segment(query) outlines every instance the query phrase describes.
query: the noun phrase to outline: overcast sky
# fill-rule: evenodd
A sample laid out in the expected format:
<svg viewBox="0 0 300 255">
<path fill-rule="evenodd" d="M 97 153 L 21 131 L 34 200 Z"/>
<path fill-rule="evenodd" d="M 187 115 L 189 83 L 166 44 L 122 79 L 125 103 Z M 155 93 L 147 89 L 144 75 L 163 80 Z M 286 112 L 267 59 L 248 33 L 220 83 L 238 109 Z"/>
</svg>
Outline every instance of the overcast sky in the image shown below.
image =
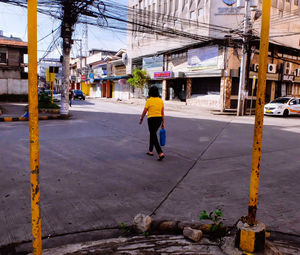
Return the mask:
<svg viewBox="0 0 300 255">
<path fill-rule="evenodd" d="M 9 36 L 20 37 L 24 41 L 28 41 L 27 34 L 27 9 L 17 7 L 6 4 L 0 3 L 0 28 L 5 36 Z M 96 27 L 89 26 L 88 33 L 88 47 L 89 49 L 93 48 L 111 50 L 117 50 L 121 48 L 126 48 L 126 35 L 123 33 L 113 32 Z M 38 14 L 38 40 L 41 39 L 59 26 L 60 22 L 45 15 Z M 43 56 L 49 45 L 53 41 L 53 36 L 50 36 L 38 43 L 38 54 L 39 58 Z M 77 24 L 75 33 L 73 37 L 76 38 L 81 39 L 82 36 L 83 26 Z M 57 45 L 58 50 L 55 50 L 46 57 L 59 57 L 60 45 Z M 79 45 L 78 43 L 73 46 L 72 53 L 73 56 L 79 55 Z M 119 0 L 120 3 L 127 4 L 128 0 Z"/>
</svg>

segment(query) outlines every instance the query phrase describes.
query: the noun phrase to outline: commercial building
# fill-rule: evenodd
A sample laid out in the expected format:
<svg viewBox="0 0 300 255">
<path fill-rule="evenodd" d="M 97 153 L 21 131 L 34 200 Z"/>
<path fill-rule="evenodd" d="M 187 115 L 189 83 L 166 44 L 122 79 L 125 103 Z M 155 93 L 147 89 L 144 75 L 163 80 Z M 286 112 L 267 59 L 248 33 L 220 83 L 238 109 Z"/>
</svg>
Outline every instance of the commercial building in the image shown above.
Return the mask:
<svg viewBox="0 0 300 255">
<path fill-rule="evenodd" d="M 128 34 L 128 43 L 127 47 L 128 57 L 127 73 L 131 73 L 134 67 L 142 68 L 148 71 L 151 78 L 150 83 L 156 85 L 160 88 L 163 99 L 168 100 L 179 99 L 190 104 L 198 104 L 212 108 L 221 109 L 236 108 L 239 88 L 240 64 L 244 14 L 245 12 L 245 1 L 213 0 L 204 1 L 178 0 L 129 0 L 129 7 L 130 11 L 129 17 L 132 22 Z M 295 19 L 300 21 L 298 1 L 272 1 L 272 8 L 268 73 L 267 78 L 267 100 L 283 95 L 298 95 L 300 59 L 299 42 L 300 22 L 295 23 Z M 255 100 L 255 90 L 252 98 L 252 79 L 257 73 L 257 69 L 259 49 L 259 38 L 261 1 L 257 2 L 251 1 L 251 24 L 254 29 L 248 28 L 252 33 L 248 32 L 250 39 L 248 67 L 248 82 L 244 92 L 246 98 Z M 280 16 L 285 18 L 280 20 Z"/>
</svg>

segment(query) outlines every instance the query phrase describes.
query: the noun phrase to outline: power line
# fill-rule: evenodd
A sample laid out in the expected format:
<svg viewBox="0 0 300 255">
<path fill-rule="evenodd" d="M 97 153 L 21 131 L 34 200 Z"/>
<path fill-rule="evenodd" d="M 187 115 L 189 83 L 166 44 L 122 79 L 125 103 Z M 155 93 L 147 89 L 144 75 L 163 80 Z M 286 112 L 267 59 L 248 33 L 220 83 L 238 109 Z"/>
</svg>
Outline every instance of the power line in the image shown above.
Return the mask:
<svg viewBox="0 0 300 255">
<path fill-rule="evenodd" d="M 53 30 L 48 34 L 39 40 L 38 39 L 38 43 L 45 39 L 46 38 L 51 35 L 58 30 L 61 26 L 58 26 L 57 28 Z"/>
</svg>

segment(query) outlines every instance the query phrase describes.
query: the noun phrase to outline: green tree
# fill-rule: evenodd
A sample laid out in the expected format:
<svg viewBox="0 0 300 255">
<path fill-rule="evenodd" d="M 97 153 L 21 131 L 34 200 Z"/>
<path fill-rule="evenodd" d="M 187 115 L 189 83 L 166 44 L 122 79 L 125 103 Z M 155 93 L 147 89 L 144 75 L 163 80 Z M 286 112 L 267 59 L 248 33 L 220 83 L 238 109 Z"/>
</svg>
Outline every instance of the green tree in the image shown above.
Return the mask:
<svg viewBox="0 0 300 255">
<path fill-rule="evenodd" d="M 145 86 L 143 85 L 148 85 L 148 82 L 150 78 L 147 73 L 146 70 L 142 70 L 142 69 L 135 68 L 133 72 L 133 77 L 129 79 L 128 78 L 128 82 L 132 87 L 141 89 Z"/>
</svg>

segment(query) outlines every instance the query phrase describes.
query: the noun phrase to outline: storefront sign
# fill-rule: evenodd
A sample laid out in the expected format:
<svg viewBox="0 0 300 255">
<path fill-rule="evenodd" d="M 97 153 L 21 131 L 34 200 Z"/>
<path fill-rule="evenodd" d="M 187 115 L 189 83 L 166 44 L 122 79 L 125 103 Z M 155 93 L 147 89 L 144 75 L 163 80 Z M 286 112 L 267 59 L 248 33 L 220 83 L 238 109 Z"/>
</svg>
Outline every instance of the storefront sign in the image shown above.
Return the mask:
<svg viewBox="0 0 300 255">
<path fill-rule="evenodd" d="M 188 51 L 188 69 L 192 70 L 211 69 L 217 69 L 218 67 L 218 46 L 207 46 L 209 47 L 205 47 L 194 49 L 192 49 Z"/>
<path fill-rule="evenodd" d="M 76 76 L 71 76 L 71 81 L 76 81 Z"/>
<path fill-rule="evenodd" d="M 293 82 L 295 78 L 294 75 L 289 75 L 285 74 L 287 75 L 283 75 L 283 77 L 282 81 L 288 81 Z"/>
<path fill-rule="evenodd" d="M 81 75 L 81 81 L 85 81 L 86 79 L 86 75 Z"/>
<path fill-rule="evenodd" d="M 154 78 L 158 79 L 157 78 L 163 79 L 164 78 L 171 78 L 172 76 L 172 72 L 170 71 L 167 71 L 163 72 L 154 72 Z"/>
</svg>

